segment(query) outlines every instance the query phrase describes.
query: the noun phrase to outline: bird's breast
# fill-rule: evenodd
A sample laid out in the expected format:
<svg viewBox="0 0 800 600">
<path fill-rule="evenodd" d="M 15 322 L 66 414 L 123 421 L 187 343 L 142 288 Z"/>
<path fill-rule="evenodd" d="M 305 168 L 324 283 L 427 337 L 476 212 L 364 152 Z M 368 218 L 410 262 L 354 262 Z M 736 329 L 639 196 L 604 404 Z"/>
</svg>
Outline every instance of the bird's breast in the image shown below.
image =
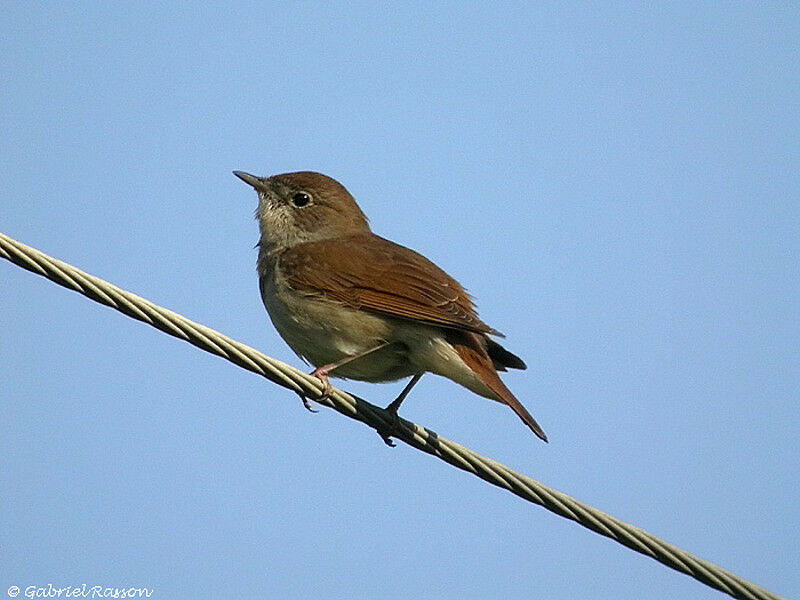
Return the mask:
<svg viewBox="0 0 800 600">
<path fill-rule="evenodd" d="M 364 352 L 381 344 L 394 341 L 394 320 L 376 314 L 351 308 L 337 302 L 301 293 L 290 287 L 281 277 L 278 271 L 271 276 L 261 278 L 262 299 L 274 326 L 284 340 L 295 353 L 317 367 L 336 362 L 348 356 Z M 331 373 L 332 376 L 368 381 L 391 381 L 410 376 L 413 372 L 407 358 L 407 348 L 398 343 L 340 367 Z"/>
</svg>

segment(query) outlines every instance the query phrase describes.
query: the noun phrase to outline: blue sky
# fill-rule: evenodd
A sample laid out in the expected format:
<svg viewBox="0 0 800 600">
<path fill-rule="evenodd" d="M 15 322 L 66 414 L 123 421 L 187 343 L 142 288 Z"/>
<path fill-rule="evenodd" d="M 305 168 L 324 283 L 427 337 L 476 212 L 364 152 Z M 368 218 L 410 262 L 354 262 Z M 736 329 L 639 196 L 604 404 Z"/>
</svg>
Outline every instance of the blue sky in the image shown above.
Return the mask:
<svg viewBox="0 0 800 600">
<path fill-rule="evenodd" d="M 426 376 L 401 409 L 406 417 L 788 597 L 797 597 L 800 352 L 800 203 L 800 9 L 793 3 L 539 4 L 206 4 L 109 3 L 88 5 L 15 3 L 6 7 L 0 29 L 0 164 L 3 180 L 0 231 L 294 365 L 302 365 L 275 333 L 259 300 L 255 270 L 255 194 L 230 173 L 235 168 L 263 175 L 314 169 L 338 178 L 357 197 L 377 233 L 420 251 L 461 281 L 476 297 L 483 320 L 507 334 L 506 344 L 530 366 L 504 378 L 552 439 L 544 446 L 506 409 L 439 378 Z M 388 449 L 373 432 L 326 409 L 310 415 L 293 393 L 0 260 L 0 487 L 0 587 L 77 584 L 152 587 L 156 597 L 719 598 L 719 592 L 405 446 Z M 379 404 L 389 403 L 403 384 L 341 386 Z"/>
</svg>

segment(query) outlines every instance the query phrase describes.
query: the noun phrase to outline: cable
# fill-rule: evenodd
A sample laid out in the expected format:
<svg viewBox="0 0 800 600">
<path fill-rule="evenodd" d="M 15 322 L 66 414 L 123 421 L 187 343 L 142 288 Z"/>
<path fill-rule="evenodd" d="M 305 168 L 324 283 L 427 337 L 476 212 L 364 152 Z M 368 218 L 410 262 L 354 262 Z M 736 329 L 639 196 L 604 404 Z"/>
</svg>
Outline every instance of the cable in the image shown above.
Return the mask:
<svg viewBox="0 0 800 600">
<path fill-rule="evenodd" d="M 309 397 L 349 417 L 360 421 L 380 432 L 392 428 L 395 420 L 382 409 L 362 399 L 334 388 L 329 397 L 322 398 L 322 384 L 318 379 L 217 332 L 49 256 L 0 233 L 0 256 L 28 270 L 174 336 L 264 377 L 305 397 Z M 400 418 L 400 428 L 391 432 L 393 436 L 420 450 L 437 457 L 488 482 L 605 536 L 735 598 L 750 600 L 780 600 L 777 596 L 709 562 L 699 558 L 642 530 L 519 473 L 500 463 L 476 453 L 429 430 Z"/>
</svg>

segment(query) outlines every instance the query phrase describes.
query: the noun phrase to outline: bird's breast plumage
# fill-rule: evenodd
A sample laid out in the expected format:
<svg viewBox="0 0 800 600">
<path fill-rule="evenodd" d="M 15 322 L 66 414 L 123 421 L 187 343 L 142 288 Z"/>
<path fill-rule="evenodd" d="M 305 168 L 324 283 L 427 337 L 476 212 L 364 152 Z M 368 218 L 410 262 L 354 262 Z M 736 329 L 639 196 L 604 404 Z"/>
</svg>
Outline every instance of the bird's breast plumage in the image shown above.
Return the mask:
<svg viewBox="0 0 800 600">
<path fill-rule="evenodd" d="M 280 270 L 276 268 L 270 275 L 261 277 L 261 293 L 263 302 L 273 324 L 281 336 L 296 354 L 316 367 L 332 363 L 395 339 L 395 322 L 366 311 L 355 310 L 338 302 L 312 296 L 296 290 L 287 284 Z M 414 374 L 407 360 L 407 349 L 401 344 L 395 344 L 370 355 L 369 360 L 359 360 L 342 366 L 331 374 L 336 377 L 376 382 L 397 380 Z"/>
</svg>

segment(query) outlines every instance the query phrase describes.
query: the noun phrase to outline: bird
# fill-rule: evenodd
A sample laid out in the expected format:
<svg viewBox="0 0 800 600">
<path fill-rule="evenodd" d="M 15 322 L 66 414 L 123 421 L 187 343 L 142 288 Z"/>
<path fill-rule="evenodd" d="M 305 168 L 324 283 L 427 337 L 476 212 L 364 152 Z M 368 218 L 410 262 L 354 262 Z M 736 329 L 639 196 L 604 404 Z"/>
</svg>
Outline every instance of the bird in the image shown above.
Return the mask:
<svg viewBox="0 0 800 600">
<path fill-rule="evenodd" d="M 260 230 L 257 265 L 261 298 L 275 328 L 294 353 L 315 367 L 311 374 L 322 382 L 325 395 L 332 389 L 328 376 L 371 382 L 389 382 L 411 377 L 401 394 L 385 408 L 399 423 L 398 408 L 426 371 L 445 377 L 481 396 L 508 405 L 541 441 L 548 441 L 544 431 L 499 377 L 498 371 L 527 368 L 523 360 L 492 339 L 503 335 L 480 320 L 471 297 L 457 281 L 421 254 L 373 233 L 364 213 L 346 188 L 333 178 L 313 171 L 289 172 L 262 178 L 239 170 L 232 173 L 255 189 L 259 199 L 255 214 Z"/>
</svg>

